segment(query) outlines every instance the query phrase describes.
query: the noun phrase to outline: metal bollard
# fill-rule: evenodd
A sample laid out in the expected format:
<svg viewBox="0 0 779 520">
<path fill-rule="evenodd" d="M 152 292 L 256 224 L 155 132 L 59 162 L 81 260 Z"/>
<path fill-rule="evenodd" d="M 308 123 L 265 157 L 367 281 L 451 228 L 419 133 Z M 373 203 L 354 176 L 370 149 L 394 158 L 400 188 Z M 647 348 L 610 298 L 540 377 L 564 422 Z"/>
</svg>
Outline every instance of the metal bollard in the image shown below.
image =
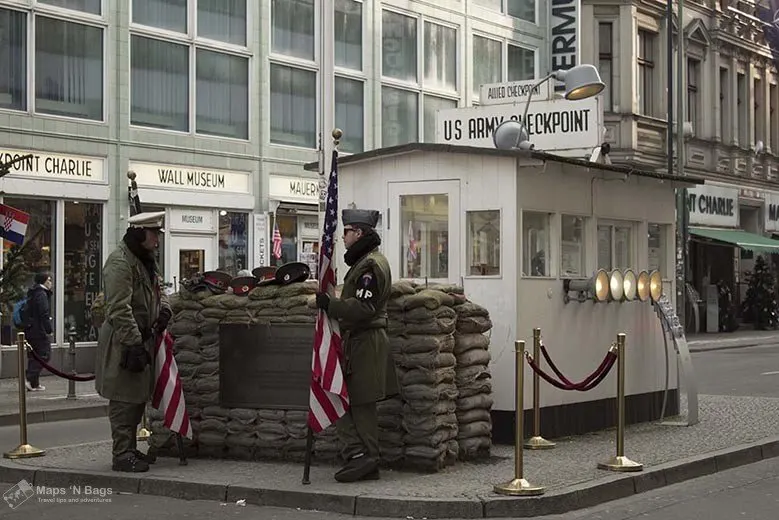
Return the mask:
<svg viewBox="0 0 779 520">
<path fill-rule="evenodd" d="M 534 450 L 553 449 L 557 444 L 542 437 L 540 431 L 540 377 L 538 373 L 534 372 L 533 377 L 533 436 L 525 442 L 525 448 Z M 541 328 L 533 328 L 534 350 L 533 357 L 540 367 L 541 359 Z"/>
<path fill-rule="evenodd" d="M 77 374 L 76 367 L 76 329 L 74 324 L 71 324 L 68 335 L 69 341 L 69 347 L 68 352 L 69 358 L 70 372 L 73 376 Z M 77 398 L 76 393 L 76 382 L 73 380 L 68 380 L 68 393 L 66 399 L 72 400 Z"/>
<path fill-rule="evenodd" d="M 621 472 L 633 472 L 640 471 L 644 468 L 642 464 L 631 460 L 624 455 L 625 413 L 625 351 L 626 335 L 620 332 L 617 337 L 618 364 L 617 412 L 618 417 L 616 447 L 616 456 L 603 463 L 598 463 L 598 469 Z"/>
<path fill-rule="evenodd" d="M 45 454 L 44 450 L 32 446 L 28 444 L 27 435 L 27 421 L 25 373 L 26 345 L 25 334 L 21 332 L 17 334 L 18 359 L 19 408 L 20 440 L 20 445 L 12 451 L 4 453 L 4 457 L 10 459 L 27 458 L 41 456 Z"/>
</svg>

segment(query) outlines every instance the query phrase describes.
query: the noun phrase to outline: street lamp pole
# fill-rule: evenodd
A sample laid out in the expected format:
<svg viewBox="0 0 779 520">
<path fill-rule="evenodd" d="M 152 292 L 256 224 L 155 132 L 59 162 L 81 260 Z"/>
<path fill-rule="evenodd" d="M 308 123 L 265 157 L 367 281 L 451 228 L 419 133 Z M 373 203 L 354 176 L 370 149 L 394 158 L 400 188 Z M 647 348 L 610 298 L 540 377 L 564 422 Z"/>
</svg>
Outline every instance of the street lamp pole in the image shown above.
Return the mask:
<svg viewBox="0 0 779 520">
<path fill-rule="evenodd" d="M 676 193 L 677 218 L 676 249 L 676 299 L 677 315 L 682 326 L 686 328 L 686 283 L 688 263 L 688 226 L 687 193 L 686 188 L 677 188 Z M 677 27 L 677 114 L 676 139 L 677 175 L 681 177 L 685 175 L 684 169 L 685 159 L 684 127 L 685 111 L 685 69 L 686 55 L 684 41 L 683 18 L 684 0 L 678 0 Z M 669 32 L 672 27 L 672 22 L 670 18 L 672 11 L 672 0 L 669 0 Z M 673 86 L 673 81 L 669 75 L 669 96 Z M 669 100 L 669 120 L 671 117 L 671 104 Z M 671 48 L 669 35 L 669 54 Z M 673 159 L 668 159 L 670 164 Z"/>
</svg>

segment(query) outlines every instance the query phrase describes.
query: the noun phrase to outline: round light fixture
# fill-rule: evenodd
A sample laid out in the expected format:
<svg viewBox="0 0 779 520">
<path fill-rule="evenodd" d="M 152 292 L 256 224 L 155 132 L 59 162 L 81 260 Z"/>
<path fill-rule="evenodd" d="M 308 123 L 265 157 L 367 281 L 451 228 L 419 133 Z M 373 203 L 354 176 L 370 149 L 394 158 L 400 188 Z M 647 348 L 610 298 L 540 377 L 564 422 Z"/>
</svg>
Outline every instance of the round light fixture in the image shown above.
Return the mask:
<svg viewBox="0 0 779 520">
<path fill-rule="evenodd" d="M 604 302 L 608 300 L 609 288 L 609 274 L 603 269 L 599 269 L 594 276 L 594 283 L 593 294 L 596 300 L 600 302 Z"/>
<path fill-rule="evenodd" d="M 662 282 L 662 276 L 658 270 L 653 270 L 649 276 L 650 280 L 649 285 L 649 290 L 650 296 L 653 302 L 658 301 L 662 295 L 663 291 Z"/>
<path fill-rule="evenodd" d="M 497 127 L 493 133 L 493 143 L 495 148 L 503 150 L 511 150 L 519 148 L 524 149 L 531 149 L 534 147 L 529 142 L 529 135 L 522 124 L 515 120 L 506 120 Z"/>
<path fill-rule="evenodd" d="M 637 289 L 637 278 L 633 270 L 627 269 L 624 274 L 623 284 L 624 300 L 631 301 L 636 299 Z"/>
<path fill-rule="evenodd" d="M 615 269 L 609 275 L 609 290 L 611 299 L 617 301 L 621 300 L 624 294 L 624 278 L 621 272 Z"/>
<path fill-rule="evenodd" d="M 581 64 L 563 71 L 557 71 L 558 79 L 564 81 L 565 85 L 565 98 L 569 100 L 580 100 L 595 96 L 599 94 L 605 89 L 606 85 L 601 79 L 597 70 L 592 64 Z"/>
<path fill-rule="evenodd" d="M 636 284 L 638 289 L 636 291 L 638 299 L 643 302 L 648 300 L 650 296 L 649 292 L 650 280 L 649 273 L 644 270 L 639 273 Z"/>
</svg>

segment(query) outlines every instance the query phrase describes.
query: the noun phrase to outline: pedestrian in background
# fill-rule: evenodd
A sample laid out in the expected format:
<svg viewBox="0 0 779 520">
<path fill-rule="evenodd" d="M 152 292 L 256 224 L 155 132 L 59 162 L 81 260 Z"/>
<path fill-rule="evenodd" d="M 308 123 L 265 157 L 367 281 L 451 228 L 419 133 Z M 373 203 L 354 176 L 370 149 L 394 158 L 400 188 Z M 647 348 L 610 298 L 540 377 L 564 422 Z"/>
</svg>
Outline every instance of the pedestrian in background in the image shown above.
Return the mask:
<svg viewBox="0 0 779 520">
<path fill-rule="evenodd" d="M 31 347 L 40 358 L 48 362 L 51 356 L 51 335 L 53 331 L 50 302 L 52 292 L 53 282 L 49 273 L 44 272 L 35 274 L 33 284 L 28 290 L 25 311 L 24 309 L 25 336 Z M 40 384 L 40 374 L 43 368 L 40 362 L 28 352 L 28 367 L 26 373 L 26 386 L 28 391 L 42 391 L 46 388 Z"/>
</svg>

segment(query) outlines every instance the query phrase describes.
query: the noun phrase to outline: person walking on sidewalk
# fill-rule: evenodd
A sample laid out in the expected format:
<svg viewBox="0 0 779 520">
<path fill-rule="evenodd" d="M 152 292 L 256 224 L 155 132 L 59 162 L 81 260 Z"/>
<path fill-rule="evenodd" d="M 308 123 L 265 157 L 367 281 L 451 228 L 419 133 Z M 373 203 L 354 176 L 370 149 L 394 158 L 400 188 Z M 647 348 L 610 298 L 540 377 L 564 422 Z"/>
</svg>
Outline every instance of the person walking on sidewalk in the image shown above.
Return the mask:
<svg viewBox="0 0 779 520">
<path fill-rule="evenodd" d="M 109 400 L 109 419 L 113 443 L 112 450 L 112 470 L 126 472 L 146 472 L 154 459 L 137 449 L 137 431 L 155 383 L 154 353 L 156 336 L 165 330 L 172 315 L 167 296 L 163 290 L 155 256 L 163 226 L 164 212 L 138 214 L 128 219 L 129 227 L 120 243 L 107 259 L 103 269 L 105 319 L 100 330 L 96 360 L 95 387 L 98 394 Z"/>
<path fill-rule="evenodd" d="M 378 250 L 381 240 L 375 229 L 379 215 L 379 211 L 369 210 L 349 209 L 342 212 L 345 253 L 345 262 L 350 268 L 345 276 L 341 298 L 330 298 L 326 293 L 317 293 L 316 298 L 317 307 L 327 312 L 330 318 L 338 320 L 343 335 L 344 355 L 344 376 L 350 400 L 350 409 L 336 422 L 337 434 L 344 447 L 342 454 L 347 463 L 334 475 L 338 482 L 352 482 L 365 479 L 379 479 L 378 463 L 380 459 L 377 402 L 398 393 L 397 377 L 389 346 L 387 304 L 390 297 L 392 280 L 390 266 L 384 255 Z"/>
<path fill-rule="evenodd" d="M 50 299 L 52 292 L 53 281 L 49 273 L 37 273 L 34 277 L 34 284 L 28 289 L 25 313 L 25 336 L 31 347 L 40 358 L 47 362 L 51 356 L 51 336 L 53 329 L 50 308 Z M 42 391 L 46 388 L 40 384 L 40 374 L 43 368 L 40 362 L 28 352 L 28 367 L 26 373 L 26 386 L 28 391 Z"/>
</svg>

